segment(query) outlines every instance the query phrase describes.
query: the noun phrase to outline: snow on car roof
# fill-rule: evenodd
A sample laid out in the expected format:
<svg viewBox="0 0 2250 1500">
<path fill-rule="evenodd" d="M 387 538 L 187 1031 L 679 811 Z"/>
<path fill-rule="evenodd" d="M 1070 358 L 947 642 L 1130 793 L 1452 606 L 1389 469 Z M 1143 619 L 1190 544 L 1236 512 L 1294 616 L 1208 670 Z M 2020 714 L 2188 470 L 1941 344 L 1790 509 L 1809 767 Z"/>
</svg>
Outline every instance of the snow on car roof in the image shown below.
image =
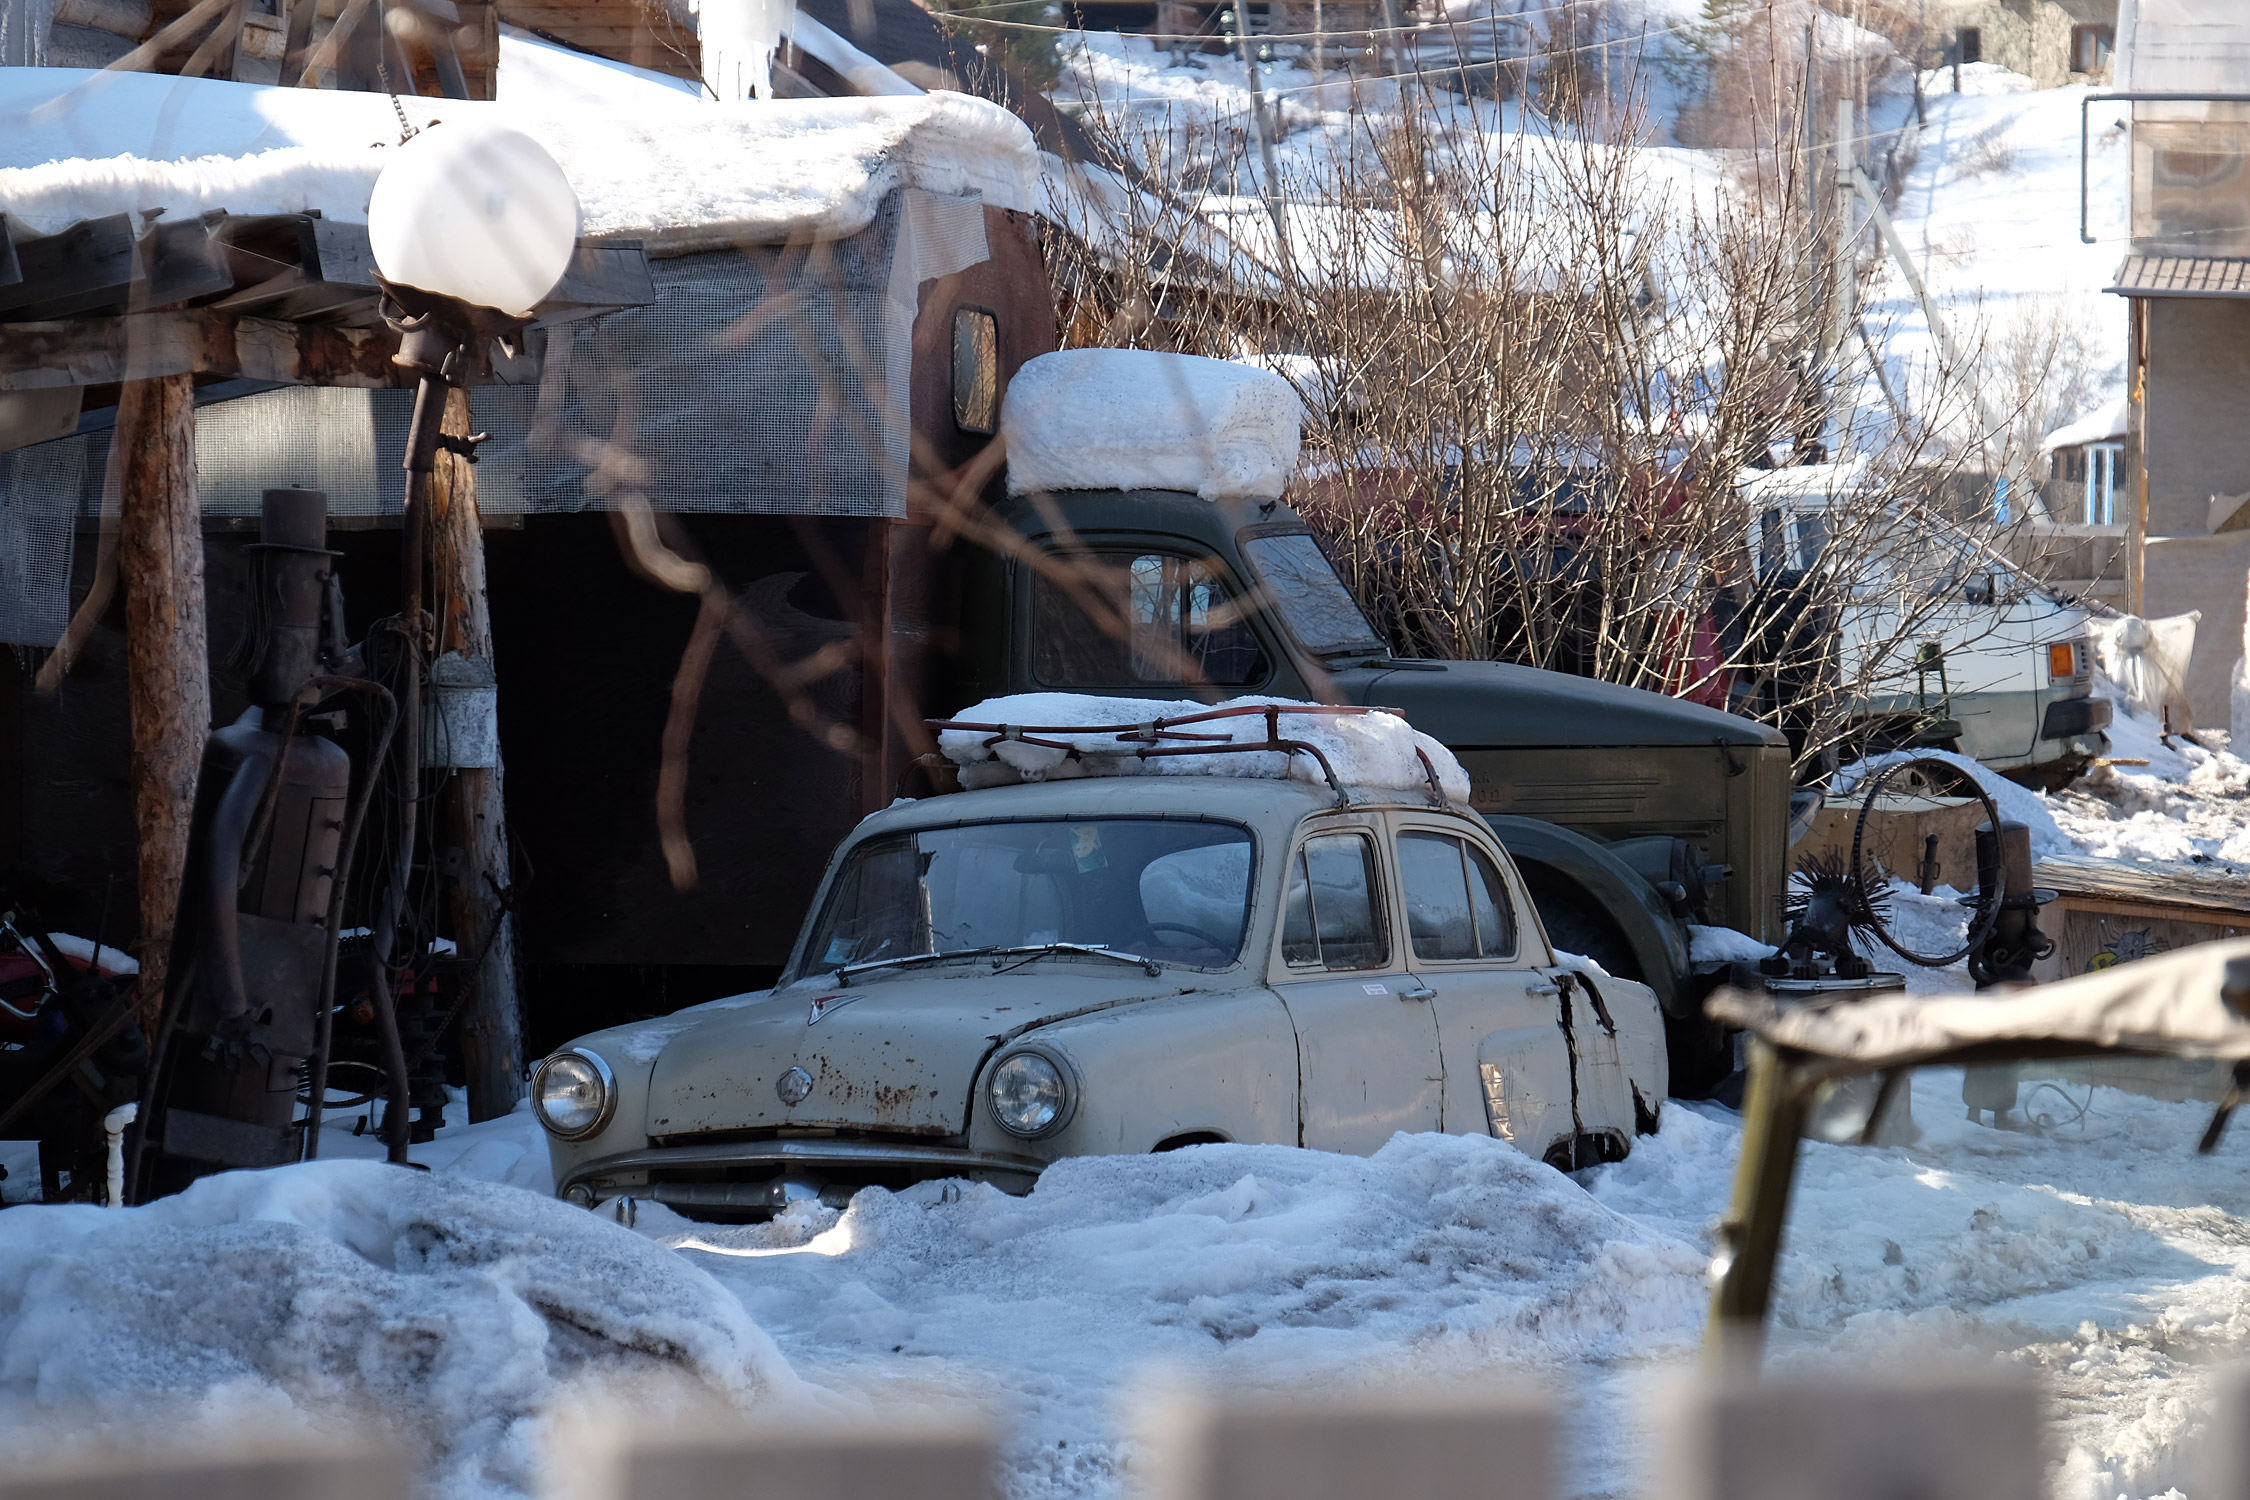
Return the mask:
<svg viewBox="0 0 2250 1500">
<path fill-rule="evenodd" d="M 1192 492 L 1205 499 L 1279 498 L 1296 465 L 1301 443 L 1302 405 L 1290 382 L 1270 370 L 1236 362 L 1148 350 L 1076 349 L 1044 354 L 1024 364 L 1009 383 L 1001 415 L 1010 493 L 1147 489 Z"/>
<path fill-rule="evenodd" d="M 1450 750 L 1394 713 L 1255 695 L 1213 704 L 1036 692 L 984 700 L 946 721 L 935 721 L 940 751 L 958 767 L 966 789 L 1085 776 L 1183 776 L 1298 780 L 1316 785 L 1406 794 L 1464 809 L 1469 805 L 1470 780 Z M 1259 749 L 1277 741 L 1290 749 Z"/>
<path fill-rule="evenodd" d="M 2250 939 L 2212 942 L 2017 992 L 1927 997 L 1892 995 L 1826 1006 L 1782 1005 L 1763 993 L 1724 990 L 1707 1002 L 1708 1014 L 1752 1030 L 1775 1045 L 1851 1063 L 1861 1072 L 1933 1061 L 1982 1046 L 2042 1042 L 2196 1058 L 2250 1058 Z"/>
<path fill-rule="evenodd" d="M 581 200 L 585 235 L 639 237 L 661 253 L 854 234 L 868 224 L 889 192 L 909 186 L 947 194 L 979 193 L 991 205 L 1024 211 L 1037 207 L 1038 158 L 1027 126 L 999 106 L 961 93 L 718 104 L 620 75 L 613 96 L 590 96 L 582 77 L 549 71 L 519 71 L 502 101 L 400 100 L 416 128 L 485 117 L 531 133 L 561 162 Z M 38 67 L 0 69 L 0 196 L 12 218 L 43 234 L 93 216 L 160 210 L 176 220 L 220 208 L 236 214 L 318 211 L 328 218 L 363 224 L 373 184 L 400 129 L 389 98 L 380 93 L 276 87 L 156 74 Z"/>
</svg>

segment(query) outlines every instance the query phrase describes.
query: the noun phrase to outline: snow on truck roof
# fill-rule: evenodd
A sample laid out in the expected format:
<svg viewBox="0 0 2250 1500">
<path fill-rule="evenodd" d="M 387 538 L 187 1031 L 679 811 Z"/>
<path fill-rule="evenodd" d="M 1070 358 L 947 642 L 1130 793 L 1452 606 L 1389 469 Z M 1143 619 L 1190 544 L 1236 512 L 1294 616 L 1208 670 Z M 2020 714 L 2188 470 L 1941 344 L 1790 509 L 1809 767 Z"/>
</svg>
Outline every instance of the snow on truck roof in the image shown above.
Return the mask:
<svg viewBox="0 0 2250 1500">
<path fill-rule="evenodd" d="M 1045 354 L 1026 362 L 1009 381 L 1002 414 L 1010 493 L 1147 489 L 1191 492 L 1209 500 L 1279 498 L 1296 465 L 1301 445 L 1302 404 L 1290 382 L 1272 371 L 1230 361 L 1146 350 L 1077 349 Z"/>
<path fill-rule="evenodd" d="M 957 766 L 965 789 L 1080 777 L 1183 776 L 1301 781 L 1337 791 L 1377 791 L 1435 800 L 1463 810 L 1469 806 L 1470 780 L 1450 750 L 1392 713 L 1252 695 L 1215 704 L 1034 692 L 981 701 L 949 720 L 932 721 L 941 753 Z"/>
<path fill-rule="evenodd" d="M 526 69 L 506 79 L 504 101 L 400 100 L 417 129 L 481 117 L 502 121 L 539 139 L 563 166 L 580 198 L 584 235 L 641 238 L 653 253 L 676 253 L 806 237 L 836 239 L 865 229 L 891 191 L 910 186 L 950 195 L 977 193 L 992 206 L 1027 211 L 1037 208 L 1038 158 L 1027 126 L 998 105 L 964 94 L 717 103 L 629 77 L 597 97 L 550 69 Z M 146 73 L 0 67 L 0 204 L 34 232 L 50 233 L 87 218 L 160 209 L 175 220 L 222 208 L 234 214 L 319 212 L 326 218 L 364 224 L 371 190 L 400 129 L 389 98 L 380 93 L 278 87 Z M 503 71 L 521 42 L 503 38 Z"/>
</svg>

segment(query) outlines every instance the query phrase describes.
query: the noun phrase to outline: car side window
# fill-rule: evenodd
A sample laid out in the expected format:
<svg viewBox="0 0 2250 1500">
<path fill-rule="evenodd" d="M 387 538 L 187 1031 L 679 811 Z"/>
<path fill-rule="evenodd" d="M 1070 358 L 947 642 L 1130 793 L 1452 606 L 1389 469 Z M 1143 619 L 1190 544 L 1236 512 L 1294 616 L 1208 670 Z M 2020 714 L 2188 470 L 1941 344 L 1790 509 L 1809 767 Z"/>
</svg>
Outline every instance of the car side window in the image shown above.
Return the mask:
<svg viewBox="0 0 2250 1500">
<path fill-rule="evenodd" d="M 1373 841 L 1355 832 L 1309 838 L 1292 862 L 1283 923 L 1283 958 L 1291 966 L 1348 970 L 1384 967 L 1389 961 L 1388 933 L 1377 892 L 1381 886 Z"/>
<path fill-rule="evenodd" d="M 1033 670 L 1040 683 L 1057 688 L 1208 684 L 1238 686 L 1263 681 L 1269 674 L 1268 662 L 1245 618 L 1244 610 L 1215 568 L 1202 560 L 1166 553 L 1099 552 L 1089 555 L 1071 577 L 1036 576 L 1033 583 Z"/>
<path fill-rule="evenodd" d="M 1464 843 L 1470 874 L 1471 903 L 1481 955 L 1487 958 L 1514 957 L 1518 950 L 1518 928 L 1512 900 L 1504 877 L 1490 858 L 1473 844 Z"/>
<path fill-rule="evenodd" d="M 1516 922 L 1505 882 L 1488 856 L 1463 839 L 1424 831 L 1400 833 L 1397 844 L 1406 915 L 1415 958 L 1434 961 L 1508 957 L 1516 951 Z"/>
</svg>

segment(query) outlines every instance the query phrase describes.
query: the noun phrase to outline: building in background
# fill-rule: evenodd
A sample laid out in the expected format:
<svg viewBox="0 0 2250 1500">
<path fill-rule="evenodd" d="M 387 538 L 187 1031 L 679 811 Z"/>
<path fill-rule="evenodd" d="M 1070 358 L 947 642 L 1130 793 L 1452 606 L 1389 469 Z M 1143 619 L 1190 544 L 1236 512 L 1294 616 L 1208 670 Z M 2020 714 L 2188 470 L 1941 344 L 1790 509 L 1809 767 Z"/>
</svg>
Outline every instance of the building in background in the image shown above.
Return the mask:
<svg viewBox="0 0 2250 1500">
<path fill-rule="evenodd" d="M 2250 391 L 2250 101 L 2250 9 L 2239 0 L 2125 0 L 2119 19 L 2118 84 L 2126 91 L 2174 96 L 2133 103 L 2130 244 L 2110 290 L 2130 300 L 2128 387 L 2131 404 L 2115 511 L 2125 527 L 2127 608 L 2146 617 L 2202 613 L 2186 686 L 2198 725 L 2226 725 L 2242 652 L 2245 589 L 2250 577 L 2250 425 L 2244 395 Z"/>
<path fill-rule="evenodd" d="M 2121 0 L 1942 0 L 1930 10 L 1929 21 L 1938 33 L 1930 39 L 1943 48 L 1948 62 L 1997 64 L 2027 77 L 2039 88 L 2108 83 L 2111 76 Z"/>
</svg>

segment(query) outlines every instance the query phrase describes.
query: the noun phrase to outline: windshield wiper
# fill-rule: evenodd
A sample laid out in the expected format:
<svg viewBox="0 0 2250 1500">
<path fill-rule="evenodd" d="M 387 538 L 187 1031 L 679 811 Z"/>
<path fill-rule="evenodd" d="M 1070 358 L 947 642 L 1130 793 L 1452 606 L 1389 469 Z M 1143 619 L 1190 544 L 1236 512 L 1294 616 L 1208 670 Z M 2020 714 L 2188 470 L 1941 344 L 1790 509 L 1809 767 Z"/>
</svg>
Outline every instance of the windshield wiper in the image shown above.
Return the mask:
<svg viewBox="0 0 2250 1500">
<path fill-rule="evenodd" d="M 1108 958 L 1142 967 L 1152 978 L 1162 973 L 1161 965 L 1153 959 L 1103 945 L 1090 945 L 1070 942 L 1051 943 L 989 950 L 997 957 L 1018 957 L 1017 963 L 995 967 L 994 974 L 1009 972 L 1041 957 L 1061 953 Z"/>
<path fill-rule="evenodd" d="M 839 984 L 848 985 L 853 975 L 909 965 L 955 959 L 976 958 L 1023 951 L 1018 949 L 1006 949 L 991 945 L 957 950 L 933 951 L 843 965 L 834 971 Z"/>
</svg>

